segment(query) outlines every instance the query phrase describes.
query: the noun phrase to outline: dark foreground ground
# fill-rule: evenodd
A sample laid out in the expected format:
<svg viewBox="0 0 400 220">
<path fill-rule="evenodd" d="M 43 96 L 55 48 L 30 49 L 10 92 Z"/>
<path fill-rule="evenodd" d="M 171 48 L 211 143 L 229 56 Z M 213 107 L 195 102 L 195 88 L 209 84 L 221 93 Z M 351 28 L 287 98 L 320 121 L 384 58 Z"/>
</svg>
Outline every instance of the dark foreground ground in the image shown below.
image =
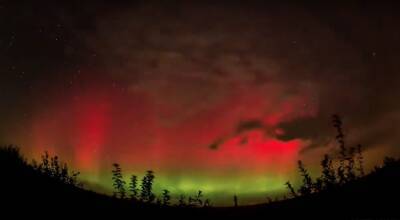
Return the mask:
<svg viewBox="0 0 400 220">
<path fill-rule="evenodd" d="M 0 156 L 0 219 L 14 219 L 21 215 L 32 218 L 67 218 L 95 217 L 139 219 L 151 219 L 155 217 L 166 219 L 211 219 L 215 218 L 238 219 L 272 219 L 288 217 L 299 219 L 308 218 L 326 219 L 330 218 L 341 219 L 347 218 L 358 219 L 369 219 L 373 218 L 388 219 L 397 219 L 400 215 L 400 161 L 395 161 L 373 172 L 366 176 L 335 190 L 268 204 L 262 204 L 254 206 L 249 206 L 225 208 L 214 208 L 162 207 L 155 205 L 149 205 L 116 199 L 111 197 L 61 183 L 44 175 L 39 174 L 20 161 Z M 13 217 L 1 218 L 9 214 Z"/>
</svg>

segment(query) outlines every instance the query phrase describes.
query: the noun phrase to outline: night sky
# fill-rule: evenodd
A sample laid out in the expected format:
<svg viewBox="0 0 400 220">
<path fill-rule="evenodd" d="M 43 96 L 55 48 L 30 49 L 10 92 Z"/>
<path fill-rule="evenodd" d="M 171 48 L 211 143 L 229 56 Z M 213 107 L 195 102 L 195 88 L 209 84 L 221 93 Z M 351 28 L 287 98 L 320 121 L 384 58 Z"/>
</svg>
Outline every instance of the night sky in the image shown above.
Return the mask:
<svg viewBox="0 0 400 220">
<path fill-rule="evenodd" d="M 380 162 L 384 156 L 400 156 L 400 88 L 400 36 L 398 6 L 387 1 L 353 1 L 345 4 L 313 3 L 264 3 L 260 1 L 154 1 L 31 1 L 0 1 L 0 144 L 18 144 L 28 158 L 38 158 L 45 150 L 58 155 L 75 169 L 81 171 L 81 179 L 88 188 L 107 193 L 111 191 L 111 163 L 120 162 L 125 174 L 143 175 L 148 168 L 156 172 L 156 193 L 165 187 L 175 195 L 182 193 L 190 194 L 200 189 L 217 204 L 230 203 L 234 193 L 247 203 L 263 202 L 268 194 L 274 196 L 286 190 L 284 184 L 288 180 L 297 182 L 296 161 L 302 159 L 312 173 L 318 174 L 319 161 L 324 153 L 338 151 L 334 141 L 335 133 L 330 116 L 335 113 L 342 115 L 349 145 L 363 144 L 368 169 Z"/>
</svg>

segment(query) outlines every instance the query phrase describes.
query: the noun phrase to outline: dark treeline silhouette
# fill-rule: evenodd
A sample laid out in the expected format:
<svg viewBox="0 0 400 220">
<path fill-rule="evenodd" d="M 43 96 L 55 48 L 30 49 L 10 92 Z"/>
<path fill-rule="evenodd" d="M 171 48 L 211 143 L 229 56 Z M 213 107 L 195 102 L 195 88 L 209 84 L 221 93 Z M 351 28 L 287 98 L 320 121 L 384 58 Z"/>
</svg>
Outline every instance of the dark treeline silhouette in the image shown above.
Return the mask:
<svg viewBox="0 0 400 220">
<path fill-rule="evenodd" d="M 21 154 L 18 147 L 12 146 L 0 147 L 0 160 L 1 190 L 0 197 L 4 210 L 19 207 L 26 209 L 40 210 L 44 213 L 56 212 L 61 213 L 74 213 L 81 212 L 116 215 L 134 211 L 135 215 L 151 216 L 156 215 L 169 215 L 185 217 L 191 216 L 202 217 L 242 217 L 242 218 L 292 215 L 292 214 L 309 216 L 316 212 L 326 213 L 321 218 L 348 216 L 354 217 L 379 216 L 398 217 L 399 213 L 397 209 L 397 203 L 390 200 L 399 198 L 400 194 L 399 186 L 400 182 L 400 159 L 386 157 L 381 166 L 377 166 L 370 173 L 366 174 L 364 168 L 364 161 L 361 144 L 354 147 L 347 146 L 342 120 L 338 115 L 334 115 L 332 122 L 337 134 L 335 138 L 338 146 L 338 151 L 324 155 L 321 161 L 321 175 L 313 179 L 302 160 L 298 162 L 298 170 L 302 180 L 300 186 L 296 187 L 289 181 L 285 183 L 289 193 L 281 199 L 268 197 L 268 203 L 249 206 L 239 206 L 239 195 L 233 195 L 232 207 L 212 207 L 209 199 L 205 199 L 202 190 L 193 195 L 179 195 L 174 198 L 169 190 L 165 189 L 157 196 L 153 191 L 156 178 L 154 171 L 148 170 L 140 180 L 137 175 L 131 174 L 127 184 L 120 165 L 116 163 L 112 164 L 113 196 L 104 195 L 83 188 L 83 184 L 78 181 L 79 172 L 71 171 L 66 163 L 61 162 L 57 156 L 52 156 L 45 152 L 39 161 L 28 162 Z"/>
</svg>

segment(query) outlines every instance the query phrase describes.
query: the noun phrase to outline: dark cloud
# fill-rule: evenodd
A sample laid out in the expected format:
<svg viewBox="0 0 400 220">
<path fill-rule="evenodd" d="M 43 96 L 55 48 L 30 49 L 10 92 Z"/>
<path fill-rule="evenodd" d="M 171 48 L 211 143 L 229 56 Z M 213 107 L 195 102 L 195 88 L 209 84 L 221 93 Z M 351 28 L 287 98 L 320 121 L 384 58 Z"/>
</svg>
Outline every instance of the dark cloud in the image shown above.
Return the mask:
<svg viewBox="0 0 400 220">
<path fill-rule="evenodd" d="M 262 121 L 260 120 L 249 120 L 247 121 L 242 121 L 238 124 L 236 129 L 236 133 L 239 134 L 246 131 L 250 130 L 259 129 L 263 129 L 265 127 Z"/>
<path fill-rule="evenodd" d="M 223 140 L 219 139 L 221 140 L 217 140 L 211 144 L 210 144 L 209 148 L 212 150 L 217 150 L 223 142 Z"/>
<path fill-rule="evenodd" d="M 209 147 L 210 149 L 215 150 L 216 150 L 230 138 L 237 136 L 239 136 L 244 133 L 249 131 L 258 130 L 263 130 L 265 133 L 268 129 L 268 126 L 264 125 L 265 124 L 261 121 L 263 120 L 256 119 L 252 119 L 254 120 L 249 120 L 241 121 L 236 125 L 236 129 L 231 133 L 233 134 L 227 137 L 218 139 L 213 142 Z M 245 145 L 248 143 L 248 139 L 246 136 L 242 136 L 239 144 L 241 145 Z"/>
</svg>

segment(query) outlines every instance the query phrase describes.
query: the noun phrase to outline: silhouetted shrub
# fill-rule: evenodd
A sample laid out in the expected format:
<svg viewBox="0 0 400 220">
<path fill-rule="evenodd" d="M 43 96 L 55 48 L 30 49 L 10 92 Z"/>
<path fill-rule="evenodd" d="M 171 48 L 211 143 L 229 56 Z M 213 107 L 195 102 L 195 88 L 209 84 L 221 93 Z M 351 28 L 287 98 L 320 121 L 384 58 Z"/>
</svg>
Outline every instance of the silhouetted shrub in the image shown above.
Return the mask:
<svg viewBox="0 0 400 220">
<path fill-rule="evenodd" d="M 156 197 L 156 203 L 155 201 L 156 205 L 161 206 L 162 204 L 162 199 L 158 197 L 157 199 Z"/>
<path fill-rule="evenodd" d="M 212 207 L 212 205 L 210 199 L 206 199 L 204 202 L 203 208 L 204 207 Z"/>
<path fill-rule="evenodd" d="M 119 198 L 123 199 L 126 197 L 126 193 L 125 186 L 126 182 L 124 181 L 121 168 L 119 164 L 115 163 L 113 165 L 114 169 L 112 171 L 112 177 L 114 190 L 114 196 Z"/>
<path fill-rule="evenodd" d="M 356 148 L 352 147 L 349 149 L 349 153 L 347 158 L 346 173 L 347 174 L 346 179 L 347 182 L 350 181 L 354 180 L 356 177 L 356 175 L 354 169 L 355 163 L 354 159 L 355 153 L 355 149 Z"/>
<path fill-rule="evenodd" d="M 234 201 L 234 207 L 237 207 L 238 205 L 238 199 L 237 195 L 234 195 L 233 199 Z"/>
<path fill-rule="evenodd" d="M 338 179 L 340 184 L 354 180 L 357 176 L 355 170 L 355 159 L 356 148 L 352 147 L 348 149 L 346 148 L 345 143 L 345 136 L 343 132 L 343 127 L 342 129 L 343 124 L 342 120 L 339 115 L 333 115 L 332 117 L 333 125 L 336 129 L 337 133 L 336 139 L 339 145 L 340 150 L 339 153 L 339 166 L 337 172 Z M 361 172 L 363 173 L 363 169 Z M 358 152 L 361 153 L 361 151 Z"/>
<path fill-rule="evenodd" d="M 287 187 L 290 193 L 293 197 L 297 197 L 297 194 L 294 189 L 292 185 L 288 180 L 285 184 Z"/>
<path fill-rule="evenodd" d="M 162 198 L 162 205 L 166 206 L 170 205 L 170 202 L 171 198 L 170 193 L 169 191 L 165 189 L 164 191 L 163 189 Z"/>
<path fill-rule="evenodd" d="M 202 206 L 203 204 L 203 202 L 201 198 L 203 197 L 202 191 L 200 189 L 197 194 L 196 193 L 195 197 L 189 197 L 189 206 Z"/>
<path fill-rule="evenodd" d="M 146 202 L 153 202 L 155 198 L 155 196 L 152 191 L 153 183 L 155 177 L 153 171 L 149 170 L 150 171 L 147 171 L 145 176 L 143 177 L 142 182 L 141 189 L 141 193 L 140 197 L 141 201 Z"/>
<path fill-rule="evenodd" d="M 364 176 L 365 175 L 364 168 L 364 161 L 363 161 L 364 159 L 362 153 L 362 146 L 359 144 L 357 147 L 357 169 L 359 173 L 360 176 Z"/>
<path fill-rule="evenodd" d="M 47 151 L 45 151 L 45 152 L 41 157 L 42 161 L 40 165 L 39 164 L 39 168 L 42 172 L 43 173 L 49 176 L 51 176 L 50 165 L 49 159 L 49 155 Z"/>
<path fill-rule="evenodd" d="M 130 181 L 129 185 L 130 197 L 132 200 L 137 200 L 138 195 L 137 180 L 137 176 L 135 175 L 131 175 Z"/>
<path fill-rule="evenodd" d="M 336 177 L 335 172 L 333 166 L 333 162 L 329 155 L 325 154 L 323 159 L 321 162 L 322 170 L 322 174 L 321 178 L 322 182 L 322 188 L 325 189 L 329 189 L 333 187 L 336 183 Z"/>
<path fill-rule="evenodd" d="M 346 182 L 346 176 L 345 171 L 346 173 L 345 167 L 346 167 L 345 163 L 347 158 L 346 155 L 347 155 L 345 145 L 345 136 L 343 132 L 343 127 L 342 129 L 343 124 L 340 116 L 336 114 L 335 113 L 332 117 L 333 127 L 337 130 L 337 134 L 335 138 L 339 145 L 340 150 L 339 151 L 339 165 L 337 170 L 337 174 L 339 181 L 340 185 Z"/>
<path fill-rule="evenodd" d="M 61 174 L 61 170 L 58 158 L 59 157 L 55 156 L 51 158 L 50 159 L 51 175 L 54 177 L 59 178 Z"/>
<path fill-rule="evenodd" d="M 299 160 L 298 163 L 298 168 L 300 173 L 303 178 L 303 183 L 300 187 L 299 192 L 301 195 L 308 195 L 312 193 L 313 191 L 313 182 L 311 177 L 306 169 L 303 164 L 301 160 Z"/>
<path fill-rule="evenodd" d="M 187 206 L 187 204 L 185 200 L 187 199 L 185 197 L 182 193 L 179 197 L 178 202 L 178 206 L 183 207 L 183 206 Z"/>
</svg>

